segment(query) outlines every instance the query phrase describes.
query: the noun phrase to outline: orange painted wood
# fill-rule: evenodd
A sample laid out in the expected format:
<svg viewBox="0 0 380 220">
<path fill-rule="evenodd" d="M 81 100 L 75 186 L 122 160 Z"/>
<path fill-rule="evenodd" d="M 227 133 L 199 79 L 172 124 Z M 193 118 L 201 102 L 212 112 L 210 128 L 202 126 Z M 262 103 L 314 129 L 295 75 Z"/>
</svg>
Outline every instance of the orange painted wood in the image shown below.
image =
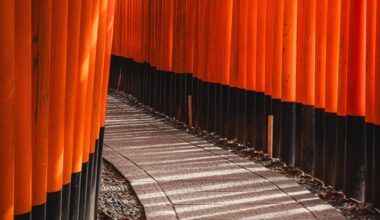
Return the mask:
<svg viewBox="0 0 380 220">
<path fill-rule="evenodd" d="M 76 173 L 81 171 L 82 165 L 82 160 L 86 158 L 84 151 L 87 147 L 84 146 L 85 142 L 85 128 L 86 116 L 87 112 L 86 103 L 89 74 L 90 51 L 91 43 L 91 39 L 92 11 L 93 5 L 91 0 L 82 0 L 81 17 L 81 29 L 79 43 L 79 62 L 77 80 L 77 95 L 76 99 L 75 120 L 74 144 L 73 159 L 73 172 Z"/>
<path fill-rule="evenodd" d="M 194 59 L 194 44 L 195 24 L 195 9 L 196 1 L 192 0 L 186 0 L 186 49 L 185 60 L 186 64 L 185 65 L 185 72 L 188 73 L 193 73 Z"/>
<path fill-rule="evenodd" d="M 266 71 L 265 67 L 266 67 L 265 63 L 266 53 L 266 23 L 267 1 L 262 1 L 258 0 L 257 3 L 257 50 L 256 55 L 257 59 L 256 68 L 256 91 L 259 92 L 265 92 L 265 81 Z"/>
<path fill-rule="evenodd" d="M 15 157 L 14 170 L 17 175 L 14 176 L 14 211 L 16 215 L 27 213 L 31 211 L 32 203 L 32 143 L 33 145 L 32 133 L 32 76 L 32 2 L 26 2 L 23 4 L 15 4 L 15 50 L 14 54 L 17 59 L 15 59 L 15 94 L 14 113 L 17 117 L 14 118 L 14 128 L 17 133 L 17 138 L 14 139 L 14 151 Z"/>
<path fill-rule="evenodd" d="M 247 85 L 246 79 L 247 75 L 247 40 L 248 34 L 247 36 L 248 26 L 248 1 L 251 1 L 249 0 L 240 0 L 239 5 L 239 38 L 238 36 L 239 45 L 238 78 L 238 88 L 245 89 L 246 89 Z"/>
<path fill-rule="evenodd" d="M 276 0 L 275 9 L 274 7 L 275 12 L 273 33 L 274 37 L 273 56 L 273 69 L 272 84 L 273 82 L 272 91 L 272 98 L 277 99 L 281 99 L 282 72 L 283 46 L 283 35 L 284 13 L 284 0 L 278 0 L 277 2 Z"/>
<path fill-rule="evenodd" d="M 46 203 L 47 181 L 48 148 L 49 120 L 49 87 L 51 66 L 50 68 L 51 45 L 52 5 L 52 0 L 39 0 L 32 5 L 32 22 L 33 39 L 39 39 L 33 42 L 33 82 L 34 86 L 33 91 L 33 97 L 34 125 L 33 129 L 34 131 L 33 158 L 32 169 L 33 167 L 32 198 L 32 202 L 34 206 Z"/>
<path fill-rule="evenodd" d="M 314 106 L 315 102 L 315 76 L 316 50 L 315 46 L 316 40 L 316 4 L 317 4 L 316 0 L 310 0 L 303 2 L 304 14 L 304 36 L 303 34 L 304 40 L 304 44 L 303 53 L 301 53 L 304 57 L 303 75 L 302 80 L 303 78 L 302 91 L 302 96 L 303 104 L 311 106 Z"/>
<path fill-rule="evenodd" d="M 0 1 L 0 48 L 0 70 L 3 74 L 0 74 L 0 122 L 0 145 L 1 143 L 0 152 L 0 167 L 1 165 L 0 174 L 2 179 L 0 182 L 0 219 L 8 220 L 12 220 L 14 216 L 14 148 L 13 139 L 17 136 L 14 133 L 14 104 L 15 94 L 14 90 L 15 76 L 14 60 L 15 50 L 14 46 L 15 40 L 15 14 L 13 1 L 9 0 Z"/>
<path fill-rule="evenodd" d="M 71 178 L 73 158 L 75 118 L 76 96 L 79 65 L 79 37 L 80 33 L 81 13 L 81 1 L 79 2 L 75 0 L 69 0 L 68 5 L 69 15 L 68 20 L 67 45 L 71 45 L 67 49 L 67 57 L 66 80 L 65 108 L 65 122 L 64 159 L 63 184 L 67 184 L 71 182 Z"/>
<path fill-rule="evenodd" d="M 91 19 L 91 34 L 88 40 L 91 42 L 90 47 L 88 79 L 86 97 L 86 101 L 85 128 L 84 142 L 83 149 L 84 147 L 82 162 L 88 162 L 90 153 L 94 153 L 95 149 L 95 145 L 91 145 L 91 120 L 94 113 L 93 108 L 93 96 L 95 80 L 95 65 L 97 50 L 98 29 L 99 23 L 99 16 L 100 0 L 93 0 L 93 3 Z"/>
<path fill-rule="evenodd" d="M 338 103 L 337 114 L 341 116 L 346 116 L 346 107 L 347 97 L 346 93 L 347 89 L 347 73 L 349 64 L 348 61 L 348 50 L 349 28 L 349 15 L 350 1 L 342 1 L 341 12 L 340 38 L 339 59 L 339 65 L 338 88 Z"/>
<path fill-rule="evenodd" d="M 256 74 L 257 68 L 256 64 L 257 60 L 256 53 L 257 55 L 257 0 L 251 0 L 249 1 L 248 2 L 248 7 L 247 38 L 247 74 L 246 78 L 247 82 L 247 90 L 254 91 L 256 90 Z"/>
<path fill-rule="evenodd" d="M 350 66 L 348 69 L 347 78 L 347 100 L 347 115 L 352 116 L 365 116 L 365 104 L 366 64 L 366 1 L 356 0 L 351 0 L 350 3 L 349 37 L 348 50 L 348 62 Z"/>
<path fill-rule="evenodd" d="M 326 112 L 333 113 L 337 112 L 338 86 L 339 59 L 339 48 L 340 30 L 341 0 L 328 0 L 328 18 L 327 35 L 326 68 L 326 80 L 325 89 L 326 87 L 325 96 L 325 108 Z"/>
<path fill-rule="evenodd" d="M 327 37 L 327 20 L 328 0 L 321 0 L 317 2 L 316 11 L 316 51 L 315 84 L 315 107 L 321 109 L 325 108 L 325 93 L 326 71 L 326 47 L 327 41 L 326 43 Z"/>
<path fill-rule="evenodd" d="M 222 72 L 220 73 L 222 76 L 221 83 L 224 85 L 229 85 L 230 75 L 230 65 L 231 43 L 231 39 L 232 21 L 233 1 L 231 0 L 222 0 L 222 5 L 223 21 L 221 29 L 222 33 L 221 39 L 222 38 L 221 52 L 222 56 L 221 60 L 220 65 L 222 65 Z"/>
<path fill-rule="evenodd" d="M 272 96 L 273 84 L 272 78 L 273 74 L 273 68 L 274 62 L 273 64 L 274 56 L 274 31 L 275 23 L 274 25 L 275 19 L 275 7 L 276 1 L 274 0 L 267 0 L 266 15 L 266 40 L 265 51 L 266 49 L 265 56 L 265 94 Z"/>
<path fill-rule="evenodd" d="M 367 38 L 366 40 L 367 44 L 366 49 L 367 47 L 367 62 L 366 67 L 367 65 L 366 74 L 366 123 L 374 123 L 374 117 L 375 113 L 374 108 L 374 100 L 375 78 L 375 74 L 376 52 L 376 26 L 377 0 L 367 0 Z"/>
<path fill-rule="evenodd" d="M 106 106 L 107 101 L 108 85 L 109 78 L 110 62 L 112 44 L 114 25 L 114 16 L 115 10 L 116 0 L 109 0 L 107 11 L 107 22 L 106 37 L 105 54 L 105 58 L 102 87 L 101 94 L 101 104 L 100 115 L 101 119 L 100 122 L 100 126 L 104 128 L 105 124 Z"/>
<path fill-rule="evenodd" d="M 375 79 L 374 85 L 375 83 L 374 92 L 374 122 L 376 125 L 380 125 L 380 76 L 380 59 L 377 58 L 375 61 L 375 74 L 374 81 Z M 380 30 L 380 13 L 376 13 L 376 30 Z M 380 44 L 376 44 L 376 51 L 375 53 L 376 57 L 380 57 Z M 376 31 L 376 42 L 380 42 L 380 31 Z M 380 12 L 380 4 L 377 4 L 376 10 Z"/>
<path fill-rule="evenodd" d="M 304 53 L 305 43 L 305 10 L 304 5 L 307 0 L 298 0 L 297 19 L 297 56 L 296 67 L 297 65 L 296 72 L 296 102 L 298 103 L 302 103 L 303 101 L 303 81 L 305 69 L 304 70 L 305 62 L 305 57 L 303 53 Z"/>
<path fill-rule="evenodd" d="M 68 8 L 68 1 L 64 0 L 56 0 L 52 2 L 52 13 L 51 46 L 51 57 L 49 91 L 49 115 L 48 164 L 47 187 L 47 192 L 57 192 L 62 189 L 63 177 L 64 142 L 65 126 L 65 92 L 66 86 L 67 42 Z"/>
<path fill-rule="evenodd" d="M 96 50 L 95 69 L 93 93 L 93 101 L 91 109 L 92 110 L 91 123 L 91 133 L 90 144 L 91 148 L 90 151 L 93 152 L 96 142 L 99 137 L 100 120 L 101 98 L 101 93 L 103 81 L 104 74 L 105 56 L 106 43 L 107 23 L 107 13 L 108 1 L 100 1 L 99 14 L 99 19 L 98 34 Z"/>
<path fill-rule="evenodd" d="M 283 43 L 283 71 L 282 80 L 281 95 L 282 101 L 289 102 L 296 102 L 296 70 L 297 36 L 297 0 L 284 0 L 284 12 Z"/>
</svg>

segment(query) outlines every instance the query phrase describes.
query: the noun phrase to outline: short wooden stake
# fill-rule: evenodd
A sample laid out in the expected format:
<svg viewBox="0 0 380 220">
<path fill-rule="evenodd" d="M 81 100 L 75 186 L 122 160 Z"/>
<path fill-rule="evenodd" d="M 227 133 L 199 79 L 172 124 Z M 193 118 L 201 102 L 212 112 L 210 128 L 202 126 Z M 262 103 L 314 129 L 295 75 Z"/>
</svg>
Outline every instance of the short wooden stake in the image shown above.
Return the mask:
<svg viewBox="0 0 380 220">
<path fill-rule="evenodd" d="M 268 118 L 268 155 L 271 159 L 273 156 L 273 152 L 272 154 L 273 150 L 273 115 L 269 115 Z"/>
</svg>

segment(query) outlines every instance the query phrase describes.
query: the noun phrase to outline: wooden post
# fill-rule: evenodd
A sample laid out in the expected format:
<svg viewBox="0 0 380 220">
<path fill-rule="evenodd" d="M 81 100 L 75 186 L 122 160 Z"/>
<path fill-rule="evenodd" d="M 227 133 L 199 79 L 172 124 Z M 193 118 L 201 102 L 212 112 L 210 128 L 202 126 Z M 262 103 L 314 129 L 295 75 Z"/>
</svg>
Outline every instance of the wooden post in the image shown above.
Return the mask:
<svg viewBox="0 0 380 220">
<path fill-rule="evenodd" d="M 267 141 L 268 145 L 268 155 L 271 159 L 273 155 L 273 115 L 268 115 L 268 143 Z"/>
</svg>

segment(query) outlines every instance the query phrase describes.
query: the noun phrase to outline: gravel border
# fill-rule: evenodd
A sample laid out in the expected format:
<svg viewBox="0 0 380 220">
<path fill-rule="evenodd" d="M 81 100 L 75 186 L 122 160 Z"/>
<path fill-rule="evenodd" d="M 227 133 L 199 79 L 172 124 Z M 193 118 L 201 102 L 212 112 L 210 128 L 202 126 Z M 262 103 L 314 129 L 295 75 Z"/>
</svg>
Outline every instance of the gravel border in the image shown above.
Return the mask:
<svg viewBox="0 0 380 220">
<path fill-rule="evenodd" d="M 104 220 L 111 220 L 116 219 L 121 220 L 125 219 L 132 220 L 145 220 L 146 218 L 144 209 L 130 184 L 112 165 L 112 164 L 104 160 L 102 162 L 101 176 L 101 180 L 99 190 L 99 194 L 97 214 L 97 219 Z"/>
</svg>

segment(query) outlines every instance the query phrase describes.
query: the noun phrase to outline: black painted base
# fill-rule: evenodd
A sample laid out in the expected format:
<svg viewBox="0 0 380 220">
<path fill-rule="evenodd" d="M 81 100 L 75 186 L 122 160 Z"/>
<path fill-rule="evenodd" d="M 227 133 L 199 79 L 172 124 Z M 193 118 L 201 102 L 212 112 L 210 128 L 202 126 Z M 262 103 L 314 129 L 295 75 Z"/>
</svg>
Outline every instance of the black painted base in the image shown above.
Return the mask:
<svg viewBox="0 0 380 220">
<path fill-rule="evenodd" d="M 256 134 L 257 132 L 255 148 L 258 150 L 260 150 L 264 151 L 266 148 L 266 142 L 267 138 L 266 129 L 267 125 L 266 124 L 266 113 L 265 106 L 266 108 L 265 99 L 265 94 L 262 92 L 256 92 L 256 115 L 257 113 L 256 120 Z"/>
<path fill-rule="evenodd" d="M 70 204 L 70 199 L 71 183 L 64 185 L 62 191 L 62 220 L 69 220 Z"/>
<path fill-rule="evenodd" d="M 365 121 L 364 117 L 348 116 L 346 118 L 347 127 L 346 130 L 347 134 L 346 139 L 345 164 L 344 183 L 344 190 L 347 195 L 356 199 L 360 201 L 364 201 L 365 177 Z"/>
<path fill-rule="evenodd" d="M 33 206 L 32 209 L 32 219 L 45 220 L 46 218 L 46 204 L 41 204 L 43 205 Z"/>
<path fill-rule="evenodd" d="M 237 115 L 237 127 L 236 134 L 238 143 L 245 145 L 247 141 L 247 95 L 247 91 L 243 89 L 238 89 L 238 96 Z"/>
<path fill-rule="evenodd" d="M 321 179 L 323 179 L 323 171 L 324 165 L 323 167 L 324 159 L 324 155 L 325 135 L 325 113 L 323 109 L 317 108 L 315 110 L 315 142 L 314 163 L 314 169 L 313 174 L 316 178 Z"/>
<path fill-rule="evenodd" d="M 334 113 L 330 113 L 326 112 L 325 115 L 325 136 L 324 157 L 324 161 L 323 163 L 324 167 L 323 178 L 324 182 L 328 185 L 334 186 L 334 180 L 336 175 L 335 162 L 335 158 L 337 134 L 337 115 Z"/>
<path fill-rule="evenodd" d="M 16 220 L 31 220 L 32 218 L 32 213 L 30 210 L 30 212 L 23 214 L 15 215 L 14 218 Z"/>
<path fill-rule="evenodd" d="M 80 206 L 79 205 L 80 201 L 81 187 L 81 172 L 77 173 L 73 173 L 71 177 L 71 182 L 70 201 L 70 206 L 69 219 L 72 220 L 78 220 L 79 218 L 79 210 Z"/>
<path fill-rule="evenodd" d="M 246 143 L 249 147 L 254 148 L 256 148 L 257 138 L 257 124 L 257 117 L 256 98 L 256 92 L 252 91 L 247 91 L 247 103 L 246 108 L 247 106 L 246 117 Z"/>
<path fill-rule="evenodd" d="M 335 156 L 335 166 L 336 172 L 335 177 L 333 182 L 334 184 L 335 189 L 339 190 L 343 190 L 344 174 L 345 159 L 346 139 L 346 117 L 342 116 L 338 116 L 337 119 L 337 142 Z"/>
<path fill-rule="evenodd" d="M 228 123 L 227 121 L 228 127 L 228 131 L 227 138 L 230 140 L 235 140 L 237 137 L 236 130 L 237 132 L 237 113 L 238 99 L 239 93 L 238 88 L 230 87 L 228 91 L 228 119 L 227 117 Z"/>
<path fill-rule="evenodd" d="M 57 191 L 59 192 L 51 192 L 47 193 L 46 213 L 46 216 L 48 220 L 60 220 L 62 216 L 62 191 Z"/>
<path fill-rule="evenodd" d="M 288 102 L 284 102 L 282 103 L 281 120 L 281 140 L 280 159 L 290 166 L 295 166 L 295 162 L 296 140 L 296 103 Z"/>
<path fill-rule="evenodd" d="M 314 170 L 314 164 L 315 141 L 315 110 L 314 106 L 303 105 L 302 108 L 302 132 L 301 139 L 302 137 L 301 150 L 301 169 L 305 172 L 309 174 L 312 174 Z"/>
<path fill-rule="evenodd" d="M 380 174 L 379 176 L 380 170 L 380 125 L 374 125 L 374 131 L 373 135 L 374 139 L 373 152 L 373 156 L 372 177 L 372 200 L 374 207 L 380 209 Z"/>
</svg>

